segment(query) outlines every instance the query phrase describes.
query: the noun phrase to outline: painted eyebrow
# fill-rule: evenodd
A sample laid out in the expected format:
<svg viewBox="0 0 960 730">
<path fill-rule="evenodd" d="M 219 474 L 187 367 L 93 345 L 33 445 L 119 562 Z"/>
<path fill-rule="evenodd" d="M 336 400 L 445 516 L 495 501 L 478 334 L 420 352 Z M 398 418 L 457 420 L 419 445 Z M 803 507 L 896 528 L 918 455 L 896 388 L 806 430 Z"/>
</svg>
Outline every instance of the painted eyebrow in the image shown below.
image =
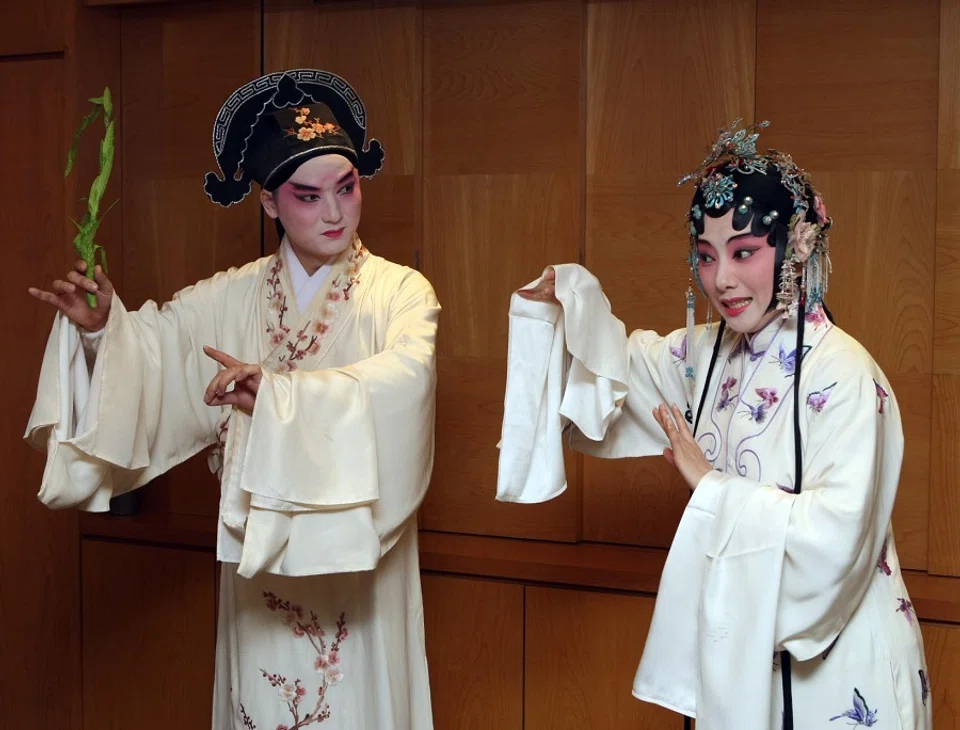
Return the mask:
<svg viewBox="0 0 960 730">
<path fill-rule="evenodd" d="M 320 192 L 321 188 L 304 184 L 297 183 L 291 181 L 291 185 L 297 192 Z M 353 169 L 347 172 L 336 182 L 335 186 L 339 187 L 340 186 L 353 178 Z"/>
<path fill-rule="evenodd" d="M 727 244 L 742 238 L 748 237 L 752 237 L 753 233 L 745 232 L 732 237 L 727 240 Z M 698 245 L 702 244 L 712 246 L 714 245 L 712 243 L 704 239 L 698 239 L 697 242 Z"/>
</svg>

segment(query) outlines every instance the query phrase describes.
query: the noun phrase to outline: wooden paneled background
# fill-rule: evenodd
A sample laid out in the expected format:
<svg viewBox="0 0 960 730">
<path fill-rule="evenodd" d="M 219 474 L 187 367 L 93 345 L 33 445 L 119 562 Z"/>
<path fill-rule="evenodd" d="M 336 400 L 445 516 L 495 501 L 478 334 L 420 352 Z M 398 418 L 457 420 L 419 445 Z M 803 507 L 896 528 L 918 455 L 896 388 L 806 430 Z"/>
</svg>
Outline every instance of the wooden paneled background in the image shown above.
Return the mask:
<svg viewBox="0 0 960 730">
<path fill-rule="evenodd" d="M 773 0 L 341 0 L 9 0 L 0 11 L 0 95 L 7 103 L 1 138 L 0 222 L 6 243 L 8 283 L 0 292 L 15 355 L 0 362 L 8 406 L 0 431 L 6 497 L 0 519 L 0 725 L 65 730 L 210 728 L 216 574 L 213 552 L 217 486 L 199 457 L 144 489 L 142 514 L 132 518 L 49 513 L 35 499 L 43 463 L 21 441 L 51 315 L 24 291 L 61 275 L 71 258 L 69 224 L 97 163 L 87 144 L 77 178 L 62 182 L 64 152 L 90 98 L 109 83 L 118 101 L 120 144 L 110 198 L 122 198 L 101 229 L 115 283 L 129 308 L 272 250 L 277 243 L 253 196 L 228 211 L 213 206 L 202 191 L 203 174 L 215 166 L 210 141 L 213 116 L 229 92 L 261 72 L 314 65 L 346 76 L 366 101 L 372 131 L 388 152 L 382 173 L 364 185 L 363 241 L 375 252 L 423 270 L 442 301 L 436 468 L 420 518 L 428 646 L 437 730 L 681 729 L 679 716 L 632 699 L 629 686 L 644 642 L 663 559 L 687 496 L 679 480 L 660 458 L 605 462 L 569 455 L 570 487 L 560 500 L 537 506 L 504 505 L 493 501 L 505 372 L 508 297 L 552 262 L 581 261 L 597 274 L 626 325 L 668 331 L 682 325 L 686 238 L 682 218 L 692 191 L 674 186 L 677 178 L 697 165 L 720 127 L 737 117 L 772 121 L 761 142 L 787 151 L 815 175 L 836 222 L 830 302 L 840 324 L 865 344 L 891 378 L 904 412 L 907 450 L 895 519 L 899 549 L 926 641 L 937 730 L 960 730 L 960 0 L 913 0 L 786 3 Z"/>
</svg>

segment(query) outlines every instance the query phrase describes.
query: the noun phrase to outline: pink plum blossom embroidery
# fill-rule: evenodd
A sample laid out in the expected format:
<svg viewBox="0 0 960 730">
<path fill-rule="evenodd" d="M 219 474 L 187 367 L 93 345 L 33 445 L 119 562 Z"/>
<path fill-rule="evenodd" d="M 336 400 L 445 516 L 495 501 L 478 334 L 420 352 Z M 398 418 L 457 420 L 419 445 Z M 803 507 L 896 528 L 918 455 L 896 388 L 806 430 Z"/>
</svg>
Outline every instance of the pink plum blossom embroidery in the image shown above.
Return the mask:
<svg viewBox="0 0 960 730">
<path fill-rule="evenodd" d="M 328 644 L 327 635 L 313 610 L 308 613 L 299 605 L 280 598 L 271 592 L 263 592 L 267 610 L 278 614 L 281 621 L 291 632 L 294 639 L 307 639 L 317 656 L 312 665 L 319 677 L 319 686 L 315 693 L 316 701 L 311 710 L 305 701 L 309 694 L 307 683 L 301 678 L 291 678 L 261 669 L 262 677 L 276 690 L 280 705 L 285 706 L 291 717 L 292 724 L 278 724 L 275 730 L 299 730 L 308 726 L 323 723 L 331 717 L 332 711 L 327 699 L 328 690 L 343 681 L 344 675 L 341 663 L 340 646 L 349 634 L 344 613 L 340 614 L 334 639 Z M 241 702 L 240 707 L 241 718 L 247 730 L 256 730 L 256 726 Z"/>
<path fill-rule="evenodd" d="M 359 240 L 355 240 L 353 248 L 343 268 L 335 276 L 326 295 L 318 318 L 306 321 L 303 326 L 294 333 L 283 322 L 283 316 L 287 309 L 279 274 L 282 269 L 282 259 L 279 253 L 275 255 L 276 261 L 270 269 L 270 275 L 267 280 L 268 320 L 267 331 L 272 349 L 284 345 L 285 353 L 277 358 L 280 372 L 291 372 L 297 370 L 304 359 L 320 353 L 321 340 L 330 330 L 344 302 L 349 301 L 353 289 L 360 282 L 360 268 L 368 253 Z"/>
</svg>

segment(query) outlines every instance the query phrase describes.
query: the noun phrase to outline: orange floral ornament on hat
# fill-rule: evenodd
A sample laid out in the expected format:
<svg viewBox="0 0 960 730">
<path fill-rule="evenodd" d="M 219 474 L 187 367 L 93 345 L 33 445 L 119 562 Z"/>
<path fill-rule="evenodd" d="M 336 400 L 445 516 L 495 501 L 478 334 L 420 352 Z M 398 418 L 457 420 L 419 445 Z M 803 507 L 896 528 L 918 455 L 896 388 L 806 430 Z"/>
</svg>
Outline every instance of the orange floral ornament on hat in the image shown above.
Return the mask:
<svg viewBox="0 0 960 730">
<path fill-rule="evenodd" d="M 316 118 L 309 120 L 310 109 L 306 107 L 295 109 L 298 113 L 294 120 L 299 127 L 287 130 L 288 135 L 295 136 L 302 141 L 308 141 L 327 134 L 334 134 L 340 131 L 339 127 L 332 123 L 325 123 Z"/>
</svg>

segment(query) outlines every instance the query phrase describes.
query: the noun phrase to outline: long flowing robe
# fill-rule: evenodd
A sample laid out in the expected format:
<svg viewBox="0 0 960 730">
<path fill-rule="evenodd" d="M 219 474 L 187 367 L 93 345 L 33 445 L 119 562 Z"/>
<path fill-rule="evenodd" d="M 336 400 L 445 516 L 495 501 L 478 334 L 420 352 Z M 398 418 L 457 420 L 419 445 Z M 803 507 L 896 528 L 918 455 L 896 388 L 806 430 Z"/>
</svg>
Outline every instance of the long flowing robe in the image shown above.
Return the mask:
<svg viewBox="0 0 960 730">
<path fill-rule="evenodd" d="M 211 445 L 211 465 L 222 481 L 216 557 L 222 562 L 213 717 L 213 730 L 322 726 L 334 730 L 431 729 L 432 721 L 424 639 L 415 518 L 432 470 L 435 399 L 435 339 L 440 308 L 431 285 L 417 272 L 369 254 L 357 238 L 331 268 L 307 310 L 300 313 L 285 258 L 279 252 L 184 289 L 160 309 L 152 301 L 132 313 L 115 297 L 91 367 L 76 326 L 57 316 L 45 351 L 38 393 L 25 438 L 48 456 L 39 497 L 49 507 L 105 511 L 111 497 L 138 487 Z M 221 366 L 202 353 L 207 344 L 246 362 L 261 363 L 263 375 L 253 412 L 204 405 L 203 391 Z"/>
<path fill-rule="evenodd" d="M 904 452 L 899 408 L 888 381 L 865 349 L 827 319 L 821 307 L 807 314 L 801 375 L 796 383 L 796 319 L 777 319 L 752 337 L 729 331 L 723 336 L 695 438 L 714 469 L 699 482 L 682 516 L 665 564 L 652 622 L 634 684 L 634 696 L 696 718 L 698 730 L 779 730 L 783 719 L 779 651 L 791 654 L 794 727 L 815 730 L 843 725 L 909 730 L 931 728 L 929 681 L 918 622 L 902 578 L 890 521 Z M 627 335 L 623 323 L 614 317 L 596 279 L 580 265 L 555 266 L 558 305 L 512 297 L 510 316 L 509 355 L 497 498 L 503 501 L 538 502 L 556 497 L 567 487 L 561 450 L 565 434 L 574 449 L 606 459 L 658 455 L 670 444 L 651 413 L 659 403 L 676 404 L 691 417 L 697 412 L 718 331 L 698 326 L 692 343 L 683 329 L 664 337 L 642 329 Z M 803 476 L 802 492 L 795 494 L 794 388 L 799 388 Z M 687 375 L 688 347 L 694 363 L 694 378 Z"/>
</svg>

